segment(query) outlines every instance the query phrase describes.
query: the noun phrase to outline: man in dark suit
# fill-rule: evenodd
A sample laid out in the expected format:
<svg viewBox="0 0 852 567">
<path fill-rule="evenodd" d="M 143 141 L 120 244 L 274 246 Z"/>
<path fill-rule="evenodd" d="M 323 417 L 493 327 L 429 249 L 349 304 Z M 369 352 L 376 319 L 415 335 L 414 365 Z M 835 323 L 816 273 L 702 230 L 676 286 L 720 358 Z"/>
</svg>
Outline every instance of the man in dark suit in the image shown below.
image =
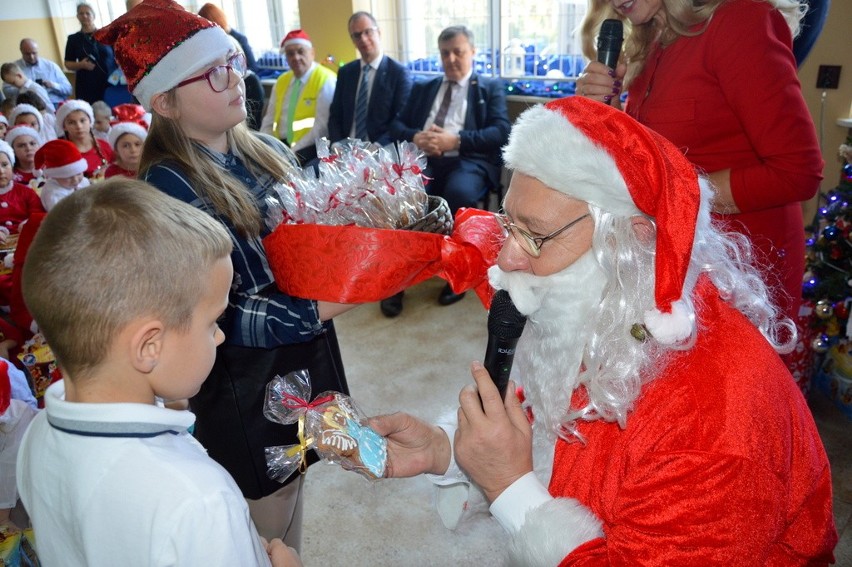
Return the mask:
<svg viewBox="0 0 852 567">
<path fill-rule="evenodd" d="M 426 175 L 432 179 L 427 186 L 427 193 L 445 198 L 453 214 L 461 207 L 474 207 L 490 190 L 498 185 L 501 169 L 501 147 L 507 143 L 510 127 L 503 84 L 499 80 L 479 76 L 473 71 L 474 41 L 472 32 L 464 26 L 451 26 L 442 31 L 437 40 L 445 76 L 414 84 L 407 102 L 391 125 L 391 133 L 395 139 L 414 142 L 429 157 Z M 389 317 L 397 316 L 402 309 L 402 293 L 382 301 L 382 312 Z M 464 294 L 454 294 L 447 284 L 439 296 L 439 304 L 448 305 L 460 300 Z"/>
<path fill-rule="evenodd" d="M 328 128 L 330 141 L 335 142 L 349 137 L 372 141 L 384 145 L 393 141 L 389 133 L 390 124 L 405 102 L 411 89 L 411 77 L 407 68 L 383 54 L 380 29 L 374 17 L 369 12 L 359 11 L 350 17 L 348 25 L 349 34 L 361 58 L 342 66 L 338 73 L 337 85 L 331 105 Z M 359 114 L 360 103 L 365 105 Z"/>
</svg>

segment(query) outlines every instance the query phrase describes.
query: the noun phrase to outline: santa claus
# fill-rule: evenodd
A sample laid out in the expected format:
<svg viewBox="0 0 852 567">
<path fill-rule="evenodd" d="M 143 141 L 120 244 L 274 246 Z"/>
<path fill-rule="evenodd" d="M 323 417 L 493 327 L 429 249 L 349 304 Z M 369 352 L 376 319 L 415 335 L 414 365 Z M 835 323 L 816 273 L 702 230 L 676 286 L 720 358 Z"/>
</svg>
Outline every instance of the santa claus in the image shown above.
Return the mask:
<svg viewBox="0 0 852 567">
<path fill-rule="evenodd" d="M 722 232 L 710 219 L 712 191 L 675 147 L 622 112 L 582 97 L 570 97 L 527 110 L 517 120 L 504 153 L 506 165 L 515 171 L 504 203 L 507 237 L 490 277 L 494 287 L 506 290 L 528 321 L 518 346 L 513 375 L 523 390 L 525 401 L 510 393 L 503 401 L 481 364 L 473 363 L 474 384 L 461 391 L 457 428 L 432 426 L 405 413 L 375 418 L 371 425 L 389 440 L 389 477 L 428 473 L 469 479 L 484 492 L 493 514 L 509 534 L 511 563 L 523 565 L 781 565 L 830 563 L 838 536 L 833 523 L 830 467 L 806 403 L 778 354 L 792 349 L 796 329 L 769 301 L 769 292 L 750 260 L 750 246 L 744 236 Z"/>
</svg>

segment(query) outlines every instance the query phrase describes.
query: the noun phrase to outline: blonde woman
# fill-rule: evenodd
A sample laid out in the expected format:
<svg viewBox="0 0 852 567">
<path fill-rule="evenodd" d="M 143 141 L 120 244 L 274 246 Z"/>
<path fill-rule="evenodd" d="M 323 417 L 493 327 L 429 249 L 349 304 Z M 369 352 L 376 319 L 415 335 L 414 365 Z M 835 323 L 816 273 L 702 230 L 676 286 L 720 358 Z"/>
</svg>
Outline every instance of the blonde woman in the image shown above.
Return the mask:
<svg viewBox="0 0 852 567">
<path fill-rule="evenodd" d="M 774 289 L 773 300 L 795 321 L 800 303 L 804 260 L 803 220 L 799 202 L 811 198 L 818 189 L 823 165 L 814 126 L 802 96 L 791 44 L 805 5 L 795 0 L 591 0 L 583 28 L 586 55 L 594 60 L 594 36 L 605 18 L 622 19 L 626 28 L 621 62 L 614 71 L 593 60 L 578 80 L 577 94 L 618 106 L 621 89 L 627 90 L 626 112 L 673 142 L 694 165 L 708 174 L 716 189 L 713 209 L 717 219 L 727 222 L 729 228 L 750 235 L 767 283 Z"/>
</svg>

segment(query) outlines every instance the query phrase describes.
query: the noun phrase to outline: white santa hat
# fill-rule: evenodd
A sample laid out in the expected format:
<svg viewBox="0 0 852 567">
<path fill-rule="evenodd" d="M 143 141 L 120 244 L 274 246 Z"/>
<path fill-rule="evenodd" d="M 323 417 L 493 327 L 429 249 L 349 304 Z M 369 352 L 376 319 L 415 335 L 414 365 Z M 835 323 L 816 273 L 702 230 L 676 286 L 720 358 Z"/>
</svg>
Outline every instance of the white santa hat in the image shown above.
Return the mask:
<svg viewBox="0 0 852 567">
<path fill-rule="evenodd" d="M 672 344 L 684 340 L 691 334 L 693 322 L 681 300 L 692 291 L 684 288 L 687 270 L 690 261 L 701 197 L 697 174 L 694 168 L 677 148 L 661 136 L 643 126 L 623 112 L 584 97 L 575 96 L 557 100 L 530 109 L 521 114 L 513 126 L 508 145 L 503 149 L 506 167 L 538 179 L 549 187 L 619 216 L 647 215 L 655 220 L 657 230 L 655 266 L 655 309 L 646 312 L 643 323 L 652 336 L 661 343 Z"/>
<path fill-rule="evenodd" d="M 216 60 L 226 56 L 232 49 L 229 37 L 218 25 L 202 17 L 187 11 L 183 7 L 171 0 L 145 0 L 145 1 L 96 32 L 95 37 L 99 42 L 113 46 L 116 58 L 127 79 L 128 87 L 146 110 L 151 110 L 151 100 L 154 95 L 169 91 L 183 81 L 197 74 Z"/>
<path fill-rule="evenodd" d="M 5 115 L 4 116 L 1 112 L 0 115 L 0 124 L 4 124 L 7 126 L 9 126 L 9 122 Z"/>
<path fill-rule="evenodd" d="M 18 117 L 23 114 L 32 114 L 36 117 L 38 124 L 38 129 L 40 132 L 44 130 L 44 123 L 43 118 L 39 110 L 35 107 L 29 104 L 17 104 L 10 113 L 9 120 L 11 125 L 14 125 Z"/>
<path fill-rule="evenodd" d="M 150 114 L 146 113 L 144 109 L 141 105 L 133 104 L 120 104 L 112 109 L 115 120 L 111 122 L 111 126 L 108 136 L 109 143 L 114 149 L 120 137 L 126 134 L 133 134 L 139 138 L 144 142 L 147 136 Z"/>
<path fill-rule="evenodd" d="M 72 142 L 62 139 L 46 142 L 36 153 L 34 161 L 36 169 L 41 169 L 45 176 L 52 178 L 68 178 L 85 172 L 87 168 L 87 163 L 80 153 L 78 149 Z"/>
<path fill-rule="evenodd" d="M 0 140 L 0 153 L 5 154 L 9 160 L 10 164 L 14 164 L 15 162 L 14 150 L 8 142 Z"/>
<path fill-rule="evenodd" d="M 7 132 L 5 140 L 10 146 L 14 146 L 14 140 L 23 135 L 30 136 L 40 145 L 44 142 L 40 133 L 31 127 L 23 124 L 12 127 Z"/>
<path fill-rule="evenodd" d="M 73 111 L 82 111 L 88 116 L 91 125 L 94 125 L 94 113 L 90 104 L 83 100 L 71 99 L 62 103 L 56 111 L 56 117 L 55 130 L 58 137 L 64 136 L 64 121 Z"/>
</svg>

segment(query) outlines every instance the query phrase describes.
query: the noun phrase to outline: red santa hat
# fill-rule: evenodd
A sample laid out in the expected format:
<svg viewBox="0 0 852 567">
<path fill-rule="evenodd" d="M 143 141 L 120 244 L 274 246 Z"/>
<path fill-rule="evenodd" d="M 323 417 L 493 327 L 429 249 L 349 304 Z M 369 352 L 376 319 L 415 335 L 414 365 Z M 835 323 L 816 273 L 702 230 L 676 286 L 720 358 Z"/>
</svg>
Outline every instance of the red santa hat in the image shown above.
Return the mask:
<svg viewBox="0 0 852 567">
<path fill-rule="evenodd" d="M 52 178 L 68 178 L 85 172 L 87 168 L 87 163 L 77 148 L 72 142 L 62 139 L 46 142 L 36 153 L 34 161 L 36 169 L 42 169 L 45 176 Z"/>
<path fill-rule="evenodd" d="M 14 146 L 14 141 L 19 137 L 23 135 L 32 137 L 40 146 L 42 142 L 42 138 L 40 133 L 31 127 L 23 124 L 12 127 L 7 132 L 5 140 L 10 146 Z"/>
<path fill-rule="evenodd" d="M 4 140 L 0 140 L 0 154 L 5 154 L 9 160 L 10 164 L 15 164 L 15 158 L 14 151 L 10 144 Z"/>
<path fill-rule="evenodd" d="M 151 100 L 154 95 L 168 91 L 184 80 L 193 76 L 216 60 L 227 55 L 233 47 L 224 30 L 213 22 L 188 11 L 172 0 L 146 0 L 94 34 L 96 39 L 102 43 L 113 46 L 116 58 L 127 79 L 128 87 L 146 110 L 151 110 Z"/>
<path fill-rule="evenodd" d="M 56 111 L 56 119 L 55 128 L 56 134 L 60 137 L 64 135 L 64 123 L 66 118 L 74 111 L 83 111 L 88 117 L 90 121 L 90 126 L 94 126 L 94 113 L 91 105 L 87 101 L 76 99 L 69 99 L 60 104 Z"/>
<path fill-rule="evenodd" d="M 513 126 L 508 145 L 503 149 L 506 166 L 537 179 L 554 189 L 619 216 L 647 215 L 655 220 L 657 230 L 655 269 L 655 309 L 646 312 L 644 324 L 654 338 L 663 344 L 672 344 L 687 338 L 692 331 L 693 323 L 681 300 L 692 291 L 684 288 L 687 271 L 690 261 L 701 197 L 697 174 L 694 168 L 677 148 L 661 136 L 643 126 L 623 112 L 584 97 L 575 96 L 557 100 L 530 109 L 521 114 Z"/>
<path fill-rule="evenodd" d="M 16 104 L 10 113 L 9 119 L 11 124 L 14 125 L 18 117 L 23 114 L 31 114 L 36 117 L 38 124 L 38 130 L 40 131 L 44 130 L 44 125 L 43 118 L 39 110 L 35 107 L 29 104 Z"/>
<path fill-rule="evenodd" d="M 280 45 L 280 50 L 282 54 L 285 48 L 290 45 L 303 45 L 308 47 L 312 47 L 311 39 L 305 31 L 300 29 L 289 31 L 283 39 Z"/>
<path fill-rule="evenodd" d="M 118 105 L 112 109 L 114 119 L 111 123 L 111 127 L 108 136 L 109 143 L 114 148 L 121 136 L 128 134 L 132 134 L 140 138 L 143 142 L 146 138 L 149 125 L 148 117 L 151 116 L 145 112 L 144 108 L 139 104 L 124 104 Z"/>
</svg>

